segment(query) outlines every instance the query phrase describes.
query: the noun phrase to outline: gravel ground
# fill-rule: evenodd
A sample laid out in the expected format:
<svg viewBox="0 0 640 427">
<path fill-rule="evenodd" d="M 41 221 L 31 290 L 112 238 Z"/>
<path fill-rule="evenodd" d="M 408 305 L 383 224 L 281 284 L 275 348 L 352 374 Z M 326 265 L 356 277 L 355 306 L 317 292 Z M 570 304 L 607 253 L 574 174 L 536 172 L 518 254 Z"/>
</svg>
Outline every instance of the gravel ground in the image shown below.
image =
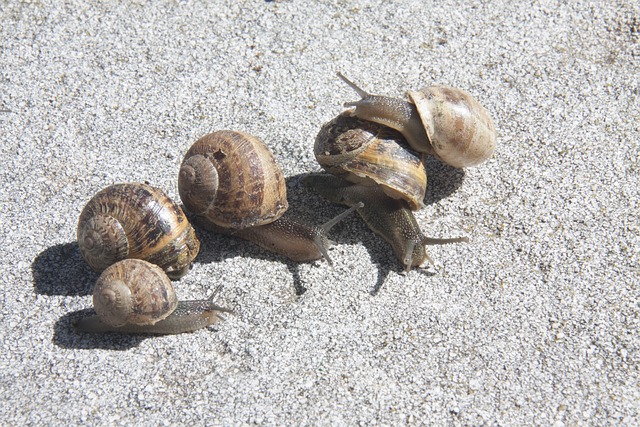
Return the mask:
<svg viewBox="0 0 640 427">
<path fill-rule="evenodd" d="M 631 1 L 419 1 L 210 1 L 43 2 L 0 2 L 0 175 L 0 238 L 3 243 L 0 338 L 0 423 L 7 425 L 514 425 L 636 425 L 640 423 L 640 225 L 640 3 Z M 426 234 L 433 236 L 469 235 L 471 243 L 429 248 L 436 265 L 405 274 L 388 246 L 353 216 L 331 230 L 333 269 L 324 262 L 294 264 L 242 241 L 197 229 L 203 246 L 191 272 L 175 285 L 181 299 L 203 298 L 222 285 L 217 303 L 236 310 L 225 321 L 196 333 L 161 337 L 81 334 L 71 324 L 89 312 L 95 275 L 81 259 L 75 236 L 78 213 L 95 192 L 115 182 L 150 182 L 177 200 L 177 171 L 187 149 L 198 137 L 217 129 L 238 129 L 261 137 L 273 151 L 286 175 L 292 214 L 318 225 L 343 210 L 302 186 L 301 176 L 320 169 L 313 155 L 313 141 L 321 125 L 343 110 L 342 103 L 358 97 L 334 75 L 339 70 L 371 92 L 395 96 L 433 83 L 456 86 L 473 93 L 492 114 L 498 131 L 498 149 L 487 163 L 461 171 L 429 159 L 426 207 L 415 215 Z"/>
</svg>

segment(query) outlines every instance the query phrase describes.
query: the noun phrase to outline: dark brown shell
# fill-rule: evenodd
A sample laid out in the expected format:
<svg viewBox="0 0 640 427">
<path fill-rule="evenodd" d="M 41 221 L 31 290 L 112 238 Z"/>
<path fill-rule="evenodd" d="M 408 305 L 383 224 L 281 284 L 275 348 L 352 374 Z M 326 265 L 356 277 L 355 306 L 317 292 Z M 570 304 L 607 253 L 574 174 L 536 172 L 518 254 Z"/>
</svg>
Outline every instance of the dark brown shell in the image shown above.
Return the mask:
<svg viewBox="0 0 640 427">
<path fill-rule="evenodd" d="M 476 165 L 488 159 L 495 152 L 496 142 L 496 134 L 493 122 L 488 112 L 474 97 L 460 89 L 442 86 L 432 86 L 418 91 L 408 91 L 407 95 L 416 106 L 429 139 L 434 154 L 444 162 L 452 166 L 461 168 Z"/>
<path fill-rule="evenodd" d="M 99 272 L 118 261 L 128 258 L 142 259 L 158 265 L 175 279 L 185 273 L 198 253 L 200 244 L 192 227 L 180 207 L 176 204 L 161 190 L 145 184 L 134 183 L 112 185 L 98 192 L 85 206 L 79 218 L 77 233 L 78 242 L 82 255 L 91 267 Z"/>
<path fill-rule="evenodd" d="M 170 315 L 175 309 L 178 303 L 177 298 L 170 280 L 161 268 L 148 262 L 137 259 L 127 259 L 114 264 L 103 271 L 96 283 L 93 296 L 94 307 L 97 314 L 104 323 L 114 327 L 119 327 L 127 324 L 142 325 L 152 325 Z"/>
<path fill-rule="evenodd" d="M 421 156 L 408 148 L 404 138 L 399 132 L 377 123 L 356 118 L 350 110 L 338 116 L 323 126 L 316 138 L 314 150 L 317 161 L 330 173 L 341 177 L 351 182 L 368 186 L 380 186 L 385 193 L 393 198 L 406 200 L 413 210 L 421 208 L 425 194 L 427 178 Z"/>
<path fill-rule="evenodd" d="M 272 153 L 264 143 L 256 137 L 242 132 L 224 130 L 208 134 L 196 141 L 187 152 L 181 166 L 178 183 L 180 196 L 187 210 L 218 227 L 240 229 L 270 223 L 281 217 L 288 207 L 284 176 Z"/>
</svg>

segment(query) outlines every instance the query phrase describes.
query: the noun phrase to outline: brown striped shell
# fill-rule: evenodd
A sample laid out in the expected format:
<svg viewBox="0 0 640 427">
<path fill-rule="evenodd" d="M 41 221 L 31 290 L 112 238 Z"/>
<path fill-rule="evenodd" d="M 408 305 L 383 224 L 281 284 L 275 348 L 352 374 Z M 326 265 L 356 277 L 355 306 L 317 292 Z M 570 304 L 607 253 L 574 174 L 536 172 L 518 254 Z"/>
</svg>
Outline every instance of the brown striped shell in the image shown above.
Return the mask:
<svg viewBox="0 0 640 427">
<path fill-rule="evenodd" d="M 200 244 L 192 227 L 180 207 L 176 204 L 160 189 L 142 183 L 128 183 L 111 185 L 97 193 L 85 206 L 78 221 L 77 236 L 81 254 L 94 270 L 100 272 L 116 262 L 128 258 L 143 259 L 159 266 L 172 278 L 177 279 L 186 273 L 199 250 Z"/>
<path fill-rule="evenodd" d="M 361 100 L 344 103 L 345 107 L 355 107 L 354 113 L 357 117 L 385 125 L 401 132 L 410 146 L 418 152 L 432 154 L 451 166 L 460 167 L 474 166 L 488 159 L 495 152 L 496 136 L 495 128 L 487 110 L 469 94 L 457 88 L 438 86 L 431 86 L 418 91 L 407 91 L 410 102 L 395 98 L 371 94 L 356 85 L 339 72 L 339 77 L 361 96 Z"/>
<path fill-rule="evenodd" d="M 93 296 L 93 302 L 96 313 L 103 322 L 114 327 L 119 327 L 127 324 L 140 325 L 152 325 L 170 315 L 175 309 L 178 303 L 177 298 L 169 278 L 160 267 L 145 261 L 137 259 L 126 259 L 112 265 L 103 271 L 96 283 Z"/>
<path fill-rule="evenodd" d="M 353 183 L 369 186 L 379 186 L 390 198 L 407 200 L 411 209 L 416 210 L 423 206 L 427 179 L 425 169 L 420 155 L 408 149 L 405 140 L 399 132 L 377 123 L 356 118 L 351 111 L 346 111 L 323 126 L 315 140 L 314 151 L 317 161 L 330 173 L 341 177 Z"/>
<path fill-rule="evenodd" d="M 228 130 L 222 130 L 205 135 L 193 144 L 186 154 L 181 166 L 178 183 L 180 197 L 186 209 L 195 214 L 206 223 L 227 229 L 242 229 L 273 222 L 282 216 L 288 207 L 284 176 L 272 153 L 262 141 L 250 134 Z"/>
<path fill-rule="evenodd" d="M 492 119 L 487 111 L 476 99 L 466 92 L 457 88 L 438 86 L 431 86 L 418 91 L 408 91 L 407 95 L 416 107 L 426 131 L 434 155 L 444 162 L 452 166 L 461 168 L 476 165 L 488 159 L 495 152 L 496 142 L 496 132 Z"/>
</svg>

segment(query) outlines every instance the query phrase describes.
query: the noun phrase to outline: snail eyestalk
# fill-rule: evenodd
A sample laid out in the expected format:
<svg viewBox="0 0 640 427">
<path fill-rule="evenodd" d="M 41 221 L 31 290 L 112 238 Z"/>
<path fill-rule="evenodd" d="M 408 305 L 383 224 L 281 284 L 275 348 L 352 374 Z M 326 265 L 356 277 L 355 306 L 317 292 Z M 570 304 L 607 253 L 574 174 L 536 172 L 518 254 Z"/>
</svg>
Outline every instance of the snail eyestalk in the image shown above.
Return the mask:
<svg viewBox="0 0 640 427">
<path fill-rule="evenodd" d="M 315 245 L 329 265 L 333 267 L 333 262 L 328 253 L 328 242 L 326 237 L 326 233 L 333 227 L 354 211 L 364 206 L 364 203 L 360 202 L 323 224 L 320 228 L 323 232 L 318 232 L 314 238 Z"/>
<path fill-rule="evenodd" d="M 355 91 L 360 95 L 363 99 L 368 97 L 371 96 L 370 94 L 359 87 L 340 72 L 336 72 L 337 76 L 340 78 Z M 346 105 L 349 103 L 345 103 L 346 107 L 351 105 Z"/>
<path fill-rule="evenodd" d="M 420 266 L 425 260 L 434 265 L 433 261 L 426 252 L 425 245 L 429 245 L 468 242 L 468 237 L 460 237 L 448 239 L 440 239 L 425 237 L 420 229 L 411 209 L 409 209 L 407 201 L 395 199 L 388 196 L 377 186 L 366 186 L 350 183 L 339 177 L 326 174 L 314 174 L 305 177 L 304 183 L 313 188 L 329 201 L 354 207 L 371 230 L 387 241 L 407 272 L 412 268 Z"/>
<path fill-rule="evenodd" d="M 365 206 L 363 202 L 358 202 L 342 213 L 338 215 L 332 219 L 323 224 L 321 227 L 325 232 L 327 232 L 338 223 L 348 216 L 354 211 Z"/>
</svg>

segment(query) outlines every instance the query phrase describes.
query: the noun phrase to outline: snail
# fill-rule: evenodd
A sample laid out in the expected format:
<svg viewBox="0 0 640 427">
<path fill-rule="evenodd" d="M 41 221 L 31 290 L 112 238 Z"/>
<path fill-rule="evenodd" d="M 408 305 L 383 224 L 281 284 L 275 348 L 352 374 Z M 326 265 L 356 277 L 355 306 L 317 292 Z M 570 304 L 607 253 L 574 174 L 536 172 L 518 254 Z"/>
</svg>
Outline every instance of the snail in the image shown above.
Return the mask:
<svg viewBox="0 0 640 427">
<path fill-rule="evenodd" d="M 305 177 L 304 183 L 313 188 L 329 201 L 354 207 L 372 231 L 384 238 L 392 247 L 398 259 L 403 263 L 405 270 L 422 265 L 425 260 L 433 264 L 425 249 L 425 245 L 469 242 L 467 237 L 444 239 L 429 238 L 423 235 L 412 211 L 422 208 L 427 179 L 421 156 L 407 148 L 404 137 L 397 131 L 380 124 L 359 119 L 350 110 L 338 116 L 323 126 L 316 139 L 314 149 L 316 158 L 329 174 L 311 174 Z"/>
<path fill-rule="evenodd" d="M 176 204 L 161 190 L 146 184 L 136 183 L 111 185 L 97 193 L 85 206 L 78 221 L 77 238 L 82 256 L 95 271 L 100 272 L 116 262 L 128 258 L 144 259 L 161 267 L 173 279 L 177 279 L 185 275 L 199 250 L 200 244 L 193 229 L 181 208 Z"/>
<path fill-rule="evenodd" d="M 161 268 L 154 264 L 140 259 L 125 259 L 110 266 L 103 271 L 96 283 L 93 295 L 93 302 L 96 315 L 83 318 L 74 325 L 79 331 L 95 333 L 112 332 L 160 334 L 174 334 L 194 331 L 208 326 L 221 320 L 220 314 L 229 310 L 215 305 L 211 298 L 204 300 L 178 301 L 170 279 Z"/>
<path fill-rule="evenodd" d="M 360 95 L 361 99 L 357 101 L 344 103 L 344 107 L 355 107 L 354 113 L 358 118 L 379 123 L 397 130 L 402 133 L 411 147 L 416 151 L 433 155 L 451 166 L 459 168 L 477 165 L 490 157 L 496 149 L 496 134 L 493 122 L 487 110 L 469 94 L 457 88 L 441 86 L 432 86 L 416 91 L 407 91 L 410 102 L 399 99 L 369 94 L 357 86 L 340 73 L 339 77 Z"/>
<path fill-rule="evenodd" d="M 231 234 L 248 240 L 266 249 L 299 262 L 304 262 L 324 258 L 332 265 L 328 252 L 329 242 L 327 235 L 328 230 L 357 208 L 351 208 L 321 226 L 310 226 L 282 216 L 288 208 L 285 183 L 283 174 L 272 153 L 260 139 L 246 133 L 227 130 L 222 130 L 205 135 L 193 144 L 186 154 L 180 169 L 178 183 L 180 197 L 186 209 L 195 215 L 199 224 L 210 230 Z"/>
</svg>

